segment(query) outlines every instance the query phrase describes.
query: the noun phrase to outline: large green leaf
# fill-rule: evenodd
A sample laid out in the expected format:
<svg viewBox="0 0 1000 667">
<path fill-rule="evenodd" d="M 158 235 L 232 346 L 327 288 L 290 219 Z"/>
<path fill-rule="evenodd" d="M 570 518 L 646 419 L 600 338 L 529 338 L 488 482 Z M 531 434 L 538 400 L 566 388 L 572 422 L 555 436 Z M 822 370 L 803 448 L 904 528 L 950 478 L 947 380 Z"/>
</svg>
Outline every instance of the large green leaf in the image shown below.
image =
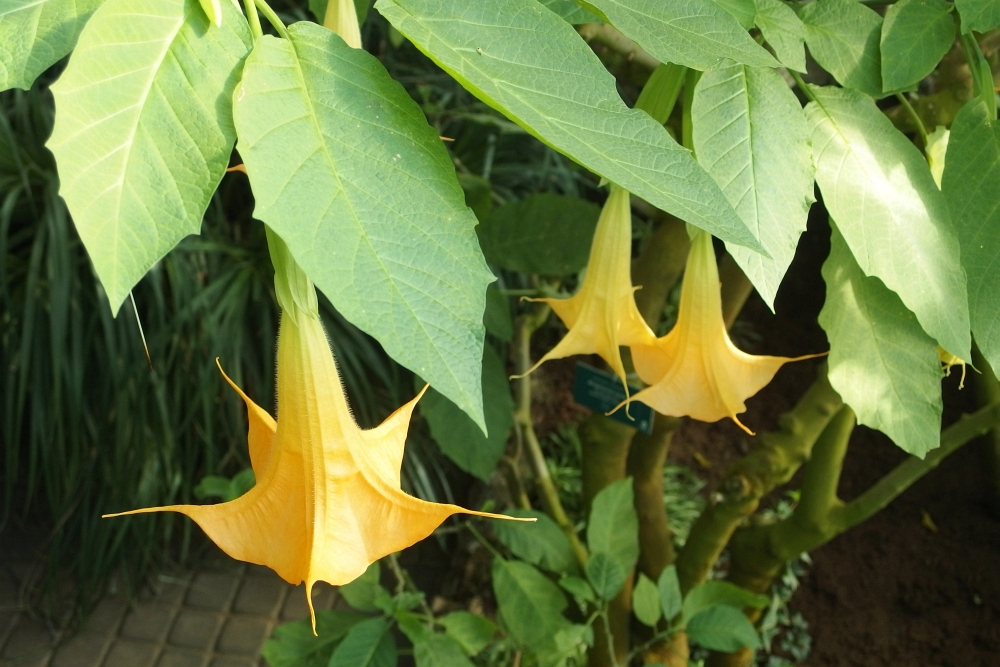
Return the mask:
<svg viewBox="0 0 1000 667">
<path fill-rule="evenodd" d="M 707 649 L 728 653 L 734 652 L 744 647 L 752 649 L 758 648 L 761 644 L 759 635 L 746 616 L 738 608 L 725 605 L 717 605 L 697 614 L 687 625 L 687 634 L 691 641 Z"/>
<path fill-rule="evenodd" d="M 594 14 L 572 0 L 539 0 L 540 4 L 546 7 L 560 16 L 568 22 L 575 25 L 592 22 L 600 22 L 601 19 Z"/>
<path fill-rule="evenodd" d="M 62 194 L 115 312 L 140 278 L 186 235 L 199 233 L 204 213 L 227 165 L 235 139 L 231 118 L 231 101 L 241 62 L 249 48 L 250 37 L 246 22 L 230 2 L 222 3 L 225 19 L 221 28 L 210 25 L 197 0 L 108 0 L 96 11 L 82 33 L 69 66 L 53 88 L 57 113 L 49 146 L 57 160 Z"/>
<path fill-rule="evenodd" d="M 395 667 L 397 660 L 396 646 L 387 621 L 383 618 L 370 618 L 353 626 L 331 655 L 328 667 Z"/>
<path fill-rule="evenodd" d="M 587 543 L 592 552 L 604 552 L 615 558 L 624 573 L 630 573 L 634 568 L 639 555 L 638 532 L 638 518 L 635 511 L 632 478 L 625 478 L 609 484 L 597 494 L 591 504 L 591 509 L 587 527 Z"/>
<path fill-rule="evenodd" d="M 689 591 L 683 602 L 682 613 L 682 624 L 686 624 L 704 611 L 718 605 L 725 605 L 740 609 L 745 607 L 764 608 L 769 602 L 769 598 L 755 593 L 726 581 L 710 580 L 700 584 Z"/>
<path fill-rule="evenodd" d="M 880 55 L 879 46 L 882 22 L 881 16 L 856 0 L 818 0 L 801 8 L 800 15 L 806 27 L 806 42 L 815 60 L 844 86 L 856 89 L 875 97 L 881 97 L 883 93 L 880 69 Z"/>
<path fill-rule="evenodd" d="M 105 0 L 0 0 L 0 91 L 13 87 L 29 89 L 36 77 L 72 50 L 82 29 L 94 11 Z"/>
<path fill-rule="evenodd" d="M 712 0 L 718 5 L 734 17 L 744 29 L 748 30 L 754 27 L 756 16 L 756 9 L 755 0 Z"/>
<path fill-rule="evenodd" d="M 480 652 L 492 641 L 498 630 L 497 626 L 489 619 L 466 611 L 459 610 L 451 612 L 437 620 L 445 629 L 448 636 L 455 640 L 466 654 L 474 656 Z"/>
<path fill-rule="evenodd" d="M 940 384 L 941 370 L 935 342 L 924 332 L 911 312 L 879 279 L 865 276 L 840 233 L 834 229 L 831 252 L 822 269 L 828 295 L 818 320 L 830 340 L 829 377 L 831 384 L 856 413 L 859 422 L 887 434 L 901 449 L 921 457 L 939 445 L 942 405 Z"/>
<path fill-rule="evenodd" d="M 364 615 L 352 612 L 321 610 L 316 613 L 316 634 L 314 634 L 310 619 L 305 619 L 280 625 L 275 628 L 272 638 L 265 642 L 261 654 L 270 667 L 326 667 L 331 655 L 335 648 L 353 626 L 366 619 Z"/>
<path fill-rule="evenodd" d="M 973 31 L 984 33 L 1000 25 L 1000 3 L 995 0 L 954 0 L 961 19 L 962 33 Z"/>
<path fill-rule="evenodd" d="M 889 92 L 911 88 L 932 72 L 943 56 L 951 47 L 955 39 L 955 23 L 951 15 L 952 5 L 942 0 L 901 0 L 887 9 L 881 31 L 880 43 L 882 84 L 884 91 Z"/>
<path fill-rule="evenodd" d="M 735 17 L 711 0 L 588 0 L 586 4 L 596 8 L 617 28 L 640 45 L 654 57 L 662 62 L 671 62 L 701 70 L 711 69 L 727 58 L 745 64 L 757 66 L 778 66 L 773 57 L 753 40 Z"/>
<path fill-rule="evenodd" d="M 755 247 L 760 246 L 711 179 L 690 155 L 671 138 L 665 128 L 640 109 L 627 109 L 617 91 L 615 79 L 571 26 L 533 0 L 478 0 L 474 2 L 454 2 L 450 0 L 378 0 L 376 7 L 403 34 L 484 102 L 506 114 L 530 133 L 600 175 L 661 208 L 728 241 Z"/>
<path fill-rule="evenodd" d="M 755 24 L 760 30 L 764 38 L 773 49 L 779 61 L 786 67 L 802 72 L 806 72 L 805 53 L 805 26 L 794 11 L 780 0 L 756 0 L 756 12 Z"/>
<path fill-rule="evenodd" d="M 457 405 L 485 430 L 482 396 L 483 318 L 486 284 L 493 280 L 479 249 L 474 230 L 476 219 L 467 207 L 451 161 L 436 132 L 428 126 L 418 106 L 369 53 L 348 47 L 337 35 L 313 23 L 301 21 L 289 27 L 289 40 L 265 36 L 258 40 L 247 62 L 234 107 L 239 146 L 256 198 L 255 215 L 281 236 L 302 268 L 347 319 L 377 339 L 394 359 L 411 369 Z"/>
<path fill-rule="evenodd" d="M 484 255 L 490 264 L 500 268 L 527 273 L 561 275 L 580 272 L 587 264 L 592 240 L 601 209 L 593 203 L 574 196 L 540 193 L 495 208 L 477 229 Z"/>
<path fill-rule="evenodd" d="M 430 633 L 418 641 L 414 642 L 414 654 L 416 667 L 474 667 L 473 663 L 467 658 L 460 644 L 454 639 L 448 635 L 436 633 Z"/>
<path fill-rule="evenodd" d="M 500 542 L 519 558 L 552 572 L 575 574 L 579 572 L 579 567 L 568 539 L 556 522 L 543 512 L 527 509 L 514 509 L 507 512 L 510 516 L 536 519 L 535 523 L 501 521 L 493 523 L 493 529 Z"/>
<path fill-rule="evenodd" d="M 513 419 L 514 403 L 503 362 L 491 346 L 487 344 L 484 348 L 482 376 L 484 411 L 488 435 L 484 434 L 472 419 L 452 402 L 436 391 L 430 390 L 420 402 L 420 410 L 427 420 L 433 437 L 443 452 L 462 469 L 484 480 L 489 478 L 503 454 Z"/>
<path fill-rule="evenodd" d="M 808 211 L 813 201 L 814 173 L 808 127 L 798 101 L 780 74 L 769 68 L 755 68 L 731 63 L 702 75 L 696 87 L 692 108 L 693 140 L 698 161 L 716 181 L 743 220 L 770 253 L 770 258 L 732 243 L 727 248 L 767 304 L 771 307 L 779 285 L 794 255 L 799 236 L 805 231 Z"/>
<path fill-rule="evenodd" d="M 372 562 L 363 574 L 347 584 L 340 586 L 338 590 L 341 597 L 353 608 L 360 611 L 371 613 L 380 610 L 376 602 L 379 597 L 380 591 L 384 591 L 380 585 L 381 569 L 379 561 Z"/>
<path fill-rule="evenodd" d="M 562 613 L 567 606 L 567 600 L 559 588 L 531 565 L 517 561 L 505 561 L 499 558 L 494 560 L 492 571 L 493 584 L 500 615 L 512 639 L 520 646 L 536 651 L 555 650 L 554 637 L 559 630 L 569 625 Z"/>
<path fill-rule="evenodd" d="M 1000 369 L 1000 288 L 1000 207 L 997 202 L 1000 195 L 1000 121 L 990 118 L 983 102 L 973 99 L 960 110 L 952 126 L 945 162 L 942 189 L 958 231 L 961 247 L 961 261 L 967 273 L 971 324 L 977 343 L 992 368 Z"/>
<path fill-rule="evenodd" d="M 812 143 L 817 169 L 816 177 L 826 205 L 865 274 L 879 277 L 916 315 L 924 330 L 949 352 L 968 360 L 970 345 L 968 305 L 965 274 L 960 265 L 959 245 L 944 198 L 933 181 L 927 162 L 911 142 L 894 127 L 870 98 L 848 89 L 810 87 L 816 100 L 806 107 L 806 115 L 812 126 Z"/>
<path fill-rule="evenodd" d="M 587 579 L 598 596 L 605 600 L 610 600 L 616 597 L 625 584 L 627 575 L 620 564 L 616 557 L 603 551 L 596 551 L 591 553 L 585 568 Z"/>
<path fill-rule="evenodd" d="M 644 574 L 640 573 L 632 593 L 632 607 L 637 619 L 646 626 L 655 627 L 662 616 L 660 596 L 657 585 Z"/>
</svg>

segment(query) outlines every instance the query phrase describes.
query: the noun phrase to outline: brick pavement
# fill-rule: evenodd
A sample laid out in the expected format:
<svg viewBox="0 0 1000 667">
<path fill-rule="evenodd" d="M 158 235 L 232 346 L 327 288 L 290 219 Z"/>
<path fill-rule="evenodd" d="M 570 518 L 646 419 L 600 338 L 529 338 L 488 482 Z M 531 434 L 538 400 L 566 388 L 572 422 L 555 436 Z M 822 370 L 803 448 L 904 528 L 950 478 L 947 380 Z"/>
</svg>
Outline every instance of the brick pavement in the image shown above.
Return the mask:
<svg viewBox="0 0 1000 667">
<path fill-rule="evenodd" d="M 63 633 L 30 614 L 21 601 L 21 589 L 32 573 L 32 549 L 6 536 L 0 554 L 0 667 L 266 667 L 259 651 L 277 623 L 308 617 L 303 586 L 292 587 L 267 568 L 236 562 L 221 554 L 193 570 L 160 574 L 132 606 L 120 592 L 110 591 L 74 635 Z M 317 609 L 331 609 L 337 598 L 334 588 L 317 583 L 313 600 Z"/>
</svg>

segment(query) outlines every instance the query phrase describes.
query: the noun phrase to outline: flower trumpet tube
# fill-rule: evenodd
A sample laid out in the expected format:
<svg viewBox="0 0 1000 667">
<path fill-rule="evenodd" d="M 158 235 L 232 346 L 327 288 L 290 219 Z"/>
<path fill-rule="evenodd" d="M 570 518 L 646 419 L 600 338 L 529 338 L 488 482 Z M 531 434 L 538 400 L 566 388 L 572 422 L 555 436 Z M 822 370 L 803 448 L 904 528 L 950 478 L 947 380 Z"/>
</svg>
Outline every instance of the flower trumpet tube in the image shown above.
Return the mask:
<svg viewBox="0 0 1000 667">
<path fill-rule="evenodd" d="M 566 299 L 543 298 L 534 300 L 545 302 L 553 309 L 569 330 L 562 340 L 524 374 L 529 374 L 545 361 L 580 354 L 596 353 L 604 359 L 621 380 L 627 394 L 626 376 L 619 348 L 625 346 L 652 344 L 655 340 L 655 335 L 646 323 L 636 307 L 630 273 L 631 251 L 631 228 L 630 195 L 625 189 L 612 184 L 610 193 L 598 221 L 582 286 L 573 297 Z"/>
<path fill-rule="evenodd" d="M 750 355 L 736 348 L 729 338 L 723 318 L 718 270 L 710 233 L 698 231 L 693 239 L 683 281 L 677 322 L 668 334 L 649 345 L 636 345 L 631 348 L 633 362 L 639 375 L 650 386 L 633 396 L 662 414 L 676 417 L 689 416 L 702 421 L 713 422 L 728 417 L 749 434 L 754 435 L 736 416 L 746 410 L 745 401 L 769 383 L 779 368 L 785 363 L 820 356 L 815 354 L 795 358 Z"/>
<path fill-rule="evenodd" d="M 311 588 L 317 580 L 340 586 L 357 578 L 374 561 L 424 539 L 451 515 L 461 513 L 498 518 L 511 518 L 416 499 L 400 489 L 400 470 L 409 420 L 421 393 L 372 430 L 360 430 L 350 412 L 330 346 L 317 312 L 314 287 L 294 263 L 279 239 L 268 235 L 273 257 L 287 254 L 276 266 L 275 286 L 282 309 L 277 352 L 277 390 L 278 418 L 276 422 L 227 378 L 246 403 L 249 416 L 248 450 L 257 482 L 254 488 L 238 499 L 215 505 L 180 505 L 141 509 L 107 516 L 165 511 L 179 512 L 192 518 L 220 548 L 236 559 L 268 566 L 293 585 L 304 581 L 315 633 Z"/>
</svg>

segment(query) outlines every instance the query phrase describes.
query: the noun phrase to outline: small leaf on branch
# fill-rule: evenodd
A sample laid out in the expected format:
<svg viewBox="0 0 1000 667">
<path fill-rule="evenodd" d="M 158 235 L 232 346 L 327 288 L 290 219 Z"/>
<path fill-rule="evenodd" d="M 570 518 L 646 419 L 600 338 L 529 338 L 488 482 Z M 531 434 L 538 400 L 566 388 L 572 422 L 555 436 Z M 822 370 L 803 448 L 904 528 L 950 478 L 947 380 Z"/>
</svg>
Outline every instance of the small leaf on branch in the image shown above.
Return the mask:
<svg viewBox="0 0 1000 667">
<path fill-rule="evenodd" d="M 755 22 L 768 44 L 773 48 L 778 59 L 782 65 L 800 72 L 806 72 L 805 55 L 805 27 L 802 21 L 790 7 L 779 0 L 756 0 L 756 15 Z"/>
<path fill-rule="evenodd" d="M 707 649 L 728 653 L 737 651 L 744 647 L 754 649 L 761 645 L 758 633 L 740 609 L 725 605 L 718 605 L 707 609 L 694 617 L 687 625 L 687 634 L 691 641 Z"/>
<path fill-rule="evenodd" d="M 639 552 L 638 531 L 639 524 L 634 505 L 633 484 L 631 478 L 625 478 L 614 482 L 603 488 L 593 499 L 587 529 L 587 543 L 592 552 L 603 552 L 613 557 L 625 573 L 631 573 L 638 559 Z"/>
<path fill-rule="evenodd" d="M 879 45 L 883 18 L 871 9 L 855 0 L 818 0 L 801 8 L 799 15 L 806 27 L 806 42 L 813 57 L 825 69 L 843 86 L 855 89 L 877 98 L 883 96 Z"/>
<path fill-rule="evenodd" d="M 615 598 L 622 589 L 625 583 L 627 575 L 613 555 L 600 551 L 593 551 L 587 563 L 586 568 L 587 578 L 597 595 L 606 601 Z"/>
<path fill-rule="evenodd" d="M 944 55 L 948 52 L 955 40 L 955 23 L 951 15 L 952 5 L 942 0 L 901 0 L 887 9 L 881 31 L 880 49 L 883 90 L 889 92 L 910 89 L 932 72 Z"/>
</svg>

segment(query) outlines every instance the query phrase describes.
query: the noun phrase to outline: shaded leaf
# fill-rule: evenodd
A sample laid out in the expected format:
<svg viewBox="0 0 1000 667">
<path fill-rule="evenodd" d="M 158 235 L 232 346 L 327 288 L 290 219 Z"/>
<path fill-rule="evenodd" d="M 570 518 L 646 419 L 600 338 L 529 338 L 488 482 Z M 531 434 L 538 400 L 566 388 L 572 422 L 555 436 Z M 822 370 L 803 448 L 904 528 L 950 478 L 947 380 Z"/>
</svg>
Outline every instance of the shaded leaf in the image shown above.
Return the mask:
<svg viewBox="0 0 1000 667">
<path fill-rule="evenodd" d="M 589 583 L 585 580 L 579 577 L 568 575 L 560 578 L 558 584 L 565 590 L 569 592 L 576 597 L 589 602 L 596 602 L 596 595 Z"/>
<path fill-rule="evenodd" d="M 540 4 L 546 7 L 560 16 L 569 23 L 575 25 L 593 22 L 601 22 L 600 18 L 573 0 L 539 0 Z"/>
<path fill-rule="evenodd" d="M 587 561 L 586 570 L 587 578 L 597 595 L 605 600 L 610 600 L 616 597 L 623 587 L 627 576 L 615 556 L 602 551 L 593 551 Z"/>
<path fill-rule="evenodd" d="M 996 268 L 1000 262 L 1000 209 L 997 205 L 997 198 L 1000 193 L 1000 122 L 990 118 L 985 104 L 973 99 L 961 109 L 952 125 L 944 167 L 942 189 L 957 229 L 961 247 L 961 260 L 967 274 L 971 324 L 977 343 L 992 368 L 1000 369 L 1000 320 L 996 317 L 1000 309 L 1000 272 Z"/>
<path fill-rule="evenodd" d="M 491 345 L 485 345 L 482 369 L 482 386 L 486 423 L 489 435 L 485 435 L 470 417 L 451 401 L 434 390 L 428 391 L 420 405 L 421 412 L 427 420 L 433 437 L 443 452 L 462 469 L 484 480 L 488 479 L 502 455 L 513 420 L 514 403 L 503 363 Z"/>
<path fill-rule="evenodd" d="M 493 639 L 499 628 L 489 619 L 466 611 L 454 611 L 437 620 L 445 627 L 447 634 L 459 644 L 464 652 L 470 656 L 475 656 L 487 646 Z"/>
<path fill-rule="evenodd" d="M 760 247 L 709 176 L 695 162 L 688 151 L 676 144 L 665 128 L 640 109 L 628 109 L 619 96 L 614 78 L 571 26 L 533 0 L 478 0 L 472 4 L 445 0 L 378 0 L 376 7 L 403 34 L 481 100 L 508 116 L 531 134 L 596 173 L 661 208 L 724 239 L 754 247 Z M 717 8 L 730 21 L 736 21 Z"/>
<path fill-rule="evenodd" d="M 758 648 L 761 644 L 759 635 L 748 619 L 738 608 L 725 605 L 717 605 L 703 611 L 690 620 L 686 629 L 689 639 L 707 649 L 729 653 L 735 652 L 744 647 L 752 649 Z"/>
<path fill-rule="evenodd" d="M 601 209 L 591 202 L 572 196 L 542 193 L 506 204 L 494 210 L 476 230 L 487 262 L 496 267 L 526 273 L 561 275 L 576 273 L 586 267 L 592 240 Z"/>
<path fill-rule="evenodd" d="M 881 31 L 880 48 L 883 91 L 890 92 L 912 88 L 921 80 L 932 72 L 941 59 L 950 49 L 955 39 L 955 23 L 951 16 L 951 5 L 943 0 L 901 0 L 887 8 Z"/>
<path fill-rule="evenodd" d="M 484 325 L 488 333 L 494 336 L 503 342 L 509 343 L 513 337 L 513 323 L 507 297 L 502 294 L 496 283 L 492 283 L 487 287 L 486 306 L 484 314 Z"/>
<path fill-rule="evenodd" d="M 632 607 L 637 619 L 644 624 L 654 628 L 662 616 L 662 608 L 660 602 L 660 596 L 657 586 L 644 574 L 640 574 L 632 593 Z"/>
<path fill-rule="evenodd" d="M 805 53 L 805 27 L 798 15 L 787 5 L 779 0 L 756 0 L 756 14 L 755 23 L 768 43 L 773 49 L 779 61 L 785 66 L 800 72 L 806 72 Z"/>
<path fill-rule="evenodd" d="M 388 622 L 382 618 L 371 618 L 353 626 L 331 656 L 328 667 L 395 667 L 397 660 L 395 643 L 389 629 Z"/>
<path fill-rule="evenodd" d="M 716 580 L 709 580 L 692 588 L 684 599 L 682 607 L 683 624 L 687 625 L 694 618 L 706 610 L 718 605 L 726 605 L 740 610 L 744 607 L 763 608 L 769 603 L 769 598 L 752 592 L 728 582 Z"/>
<path fill-rule="evenodd" d="M 592 553 L 603 552 L 613 557 L 618 563 L 625 574 L 630 573 L 634 568 L 639 555 L 638 532 L 638 520 L 634 506 L 633 486 L 631 478 L 626 478 L 614 482 L 603 488 L 593 499 L 587 529 L 587 542 Z"/>
<path fill-rule="evenodd" d="M 743 220 L 770 254 L 769 258 L 741 246 L 730 244 L 727 249 L 771 309 L 780 283 L 794 255 L 799 236 L 805 231 L 808 211 L 813 201 L 814 171 L 807 124 L 798 101 L 781 76 L 773 69 L 730 64 L 705 73 L 697 84 L 692 108 L 693 140 L 698 161 L 713 177 Z"/>
<path fill-rule="evenodd" d="M 870 99 L 857 92 L 845 89 L 810 87 L 817 101 L 806 106 L 806 116 L 812 127 L 812 143 L 817 170 L 816 178 L 824 197 L 824 203 L 865 274 L 878 277 L 901 298 L 906 307 L 914 313 L 924 330 L 949 352 L 968 360 L 970 344 L 966 279 L 960 263 L 959 244 L 943 196 L 935 184 L 925 159 L 910 141 L 900 133 Z"/>
<path fill-rule="evenodd" d="M 871 9 L 854 0 L 818 0 L 804 6 L 798 13 L 806 27 L 806 42 L 815 60 L 844 86 L 856 89 L 874 97 L 883 96 L 879 46 L 882 22 L 882 17 Z"/>
<path fill-rule="evenodd" d="M 351 607 L 360 611 L 370 613 L 379 611 L 380 607 L 375 602 L 379 590 L 383 590 L 380 584 L 381 568 L 379 562 L 375 560 L 361 576 L 349 583 L 339 587 L 338 592 Z"/>
<path fill-rule="evenodd" d="M 830 340 L 829 379 L 832 385 L 855 412 L 860 423 L 883 432 L 905 451 L 921 457 L 939 445 L 942 408 L 940 383 L 941 371 L 936 344 L 921 328 L 916 319 L 895 294 L 886 288 L 879 279 L 863 275 L 839 231 L 833 232 L 831 252 L 822 270 L 828 296 L 818 319 Z"/>
<path fill-rule="evenodd" d="M 309 618 L 279 625 L 275 628 L 272 638 L 265 642 L 261 654 L 270 667 L 325 667 L 335 647 L 346 635 L 353 626 L 367 619 L 364 615 L 352 612 L 321 610 L 316 613 L 317 630 L 315 636 Z"/>
<path fill-rule="evenodd" d="M 144 274 L 186 235 L 199 233 L 205 210 L 226 169 L 236 136 L 230 119 L 232 94 L 251 37 L 246 22 L 229 1 L 221 5 L 227 18 L 220 29 L 210 25 L 197 0 L 164 0 L 152 3 L 139 0 L 107 0 L 88 22 L 67 69 L 52 88 L 57 110 L 52 136 L 48 143 L 57 160 L 61 191 L 114 311 Z"/>
<path fill-rule="evenodd" d="M 0 0 L 0 91 L 15 87 L 27 90 L 39 75 L 66 55 L 74 48 L 80 33 L 91 16 L 105 0 Z"/>
<path fill-rule="evenodd" d="M 568 602 L 558 587 L 532 566 L 524 562 L 495 559 L 492 568 L 493 585 L 501 617 L 506 628 L 517 645 L 537 652 L 554 647 L 554 635 L 569 623 L 562 614 Z"/>
<path fill-rule="evenodd" d="M 973 31 L 984 33 L 1000 25 L 1000 4 L 994 0 L 954 0 L 961 19 L 961 26 L 963 34 Z"/>
<path fill-rule="evenodd" d="M 512 509 L 505 513 L 511 516 L 537 519 L 536 523 L 506 522 L 497 522 L 492 526 L 497 537 L 503 545 L 519 558 L 550 571 L 560 573 L 575 574 L 579 572 L 579 567 L 569 541 L 560 527 L 544 512 L 527 509 Z"/>
<path fill-rule="evenodd" d="M 473 667 L 473 663 L 470 662 L 459 643 L 452 637 L 444 634 L 430 633 L 422 640 L 414 643 L 414 656 L 417 667 Z"/>
<path fill-rule="evenodd" d="M 713 0 L 673 0 L 666 2 L 659 0 L 588 0 L 588 4 L 598 9 L 618 29 L 641 46 L 660 62 L 671 62 L 701 70 L 711 69 L 727 58 L 744 64 L 767 67 L 776 65 L 774 58 L 753 40 L 735 17 Z"/>
<path fill-rule="evenodd" d="M 265 36 L 258 40 L 247 63 L 234 108 L 240 148 L 256 199 L 255 214 L 282 238 L 301 267 L 347 319 L 377 339 L 394 359 L 415 372 L 457 405 L 484 430 L 481 369 L 485 288 L 493 278 L 482 258 L 474 235 L 475 217 L 467 208 L 449 156 L 417 105 L 371 54 L 347 46 L 338 36 L 316 24 L 301 21 L 289 27 L 289 40 Z"/>
<path fill-rule="evenodd" d="M 663 612 L 663 617 L 669 621 L 678 615 L 682 609 L 682 596 L 678 577 L 675 565 L 670 565 L 663 570 L 658 580 L 657 586 L 659 593 L 661 608 Z"/>
</svg>

